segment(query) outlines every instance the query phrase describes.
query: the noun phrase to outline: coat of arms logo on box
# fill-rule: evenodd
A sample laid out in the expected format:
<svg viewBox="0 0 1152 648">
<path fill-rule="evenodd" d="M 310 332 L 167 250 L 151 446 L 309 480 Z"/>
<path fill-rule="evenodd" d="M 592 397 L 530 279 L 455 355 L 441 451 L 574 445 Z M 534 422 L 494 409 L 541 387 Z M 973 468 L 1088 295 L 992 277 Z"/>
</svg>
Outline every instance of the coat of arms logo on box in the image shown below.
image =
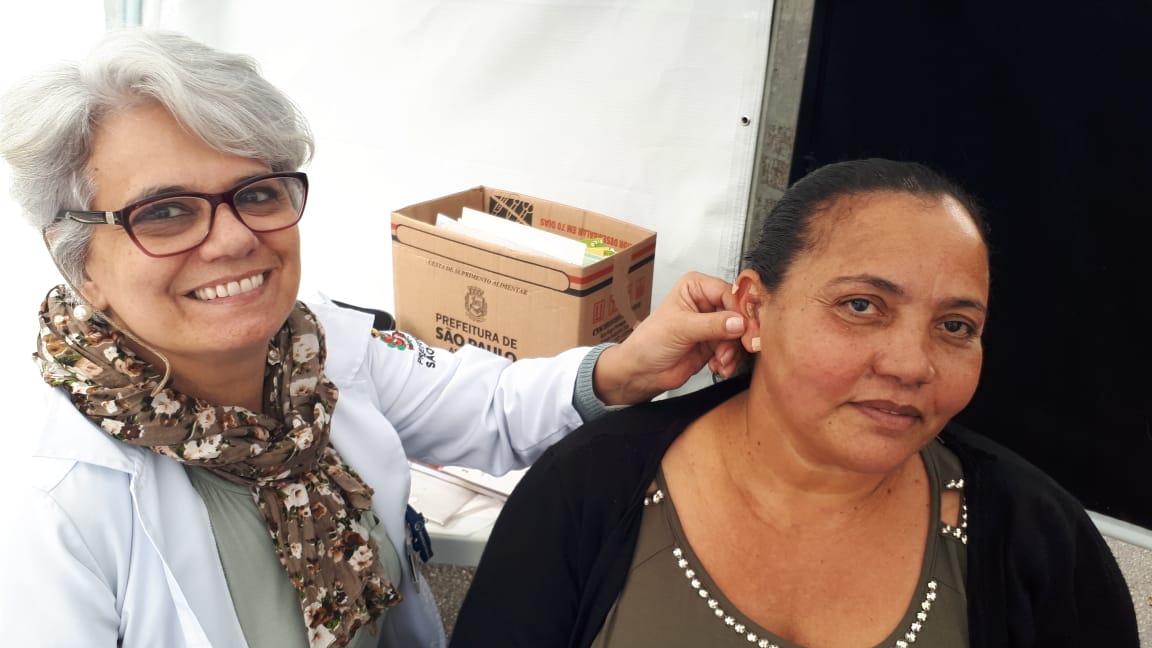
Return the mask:
<svg viewBox="0 0 1152 648">
<path fill-rule="evenodd" d="M 487 314 L 488 307 L 483 290 L 475 286 L 469 286 L 464 301 L 465 310 L 468 316 L 474 321 L 479 322 L 483 322 Z"/>
</svg>

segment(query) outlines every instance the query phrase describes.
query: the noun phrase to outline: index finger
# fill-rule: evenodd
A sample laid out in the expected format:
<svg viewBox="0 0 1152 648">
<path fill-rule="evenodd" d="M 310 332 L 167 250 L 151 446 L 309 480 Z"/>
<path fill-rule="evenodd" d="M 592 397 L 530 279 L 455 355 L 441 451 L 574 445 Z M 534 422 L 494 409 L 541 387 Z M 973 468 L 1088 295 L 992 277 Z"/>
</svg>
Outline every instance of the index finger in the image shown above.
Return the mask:
<svg viewBox="0 0 1152 648">
<path fill-rule="evenodd" d="M 692 302 L 698 312 L 710 312 L 724 310 L 737 312 L 737 303 L 731 289 L 732 284 L 719 278 L 699 272 L 689 272 L 682 277 L 686 290 L 686 295 Z"/>
</svg>

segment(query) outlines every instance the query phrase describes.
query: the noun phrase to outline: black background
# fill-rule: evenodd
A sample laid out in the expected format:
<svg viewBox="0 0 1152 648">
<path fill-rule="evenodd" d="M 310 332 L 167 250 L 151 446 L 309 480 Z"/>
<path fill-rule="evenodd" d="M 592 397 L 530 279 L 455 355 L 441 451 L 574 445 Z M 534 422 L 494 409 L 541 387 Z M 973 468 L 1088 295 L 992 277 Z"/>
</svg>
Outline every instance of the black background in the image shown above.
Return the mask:
<svg viewBox="0 0 1152 648">
<path fill-rule="evenodd" d="M 1090 509 L 1152 529 L 1152 289 L 1152 194 L 1152 2 L 973 2 L 828 0 L 817 1 L 791 180 L 823 164 L 844 159 L 877 156 L 925 162 L 966 186 L 984 206 L 991 229 L 993 287 L 981 384 L 973 401 L 957 420 L 1019 451 L 1075 494 Z"/>
</svg>

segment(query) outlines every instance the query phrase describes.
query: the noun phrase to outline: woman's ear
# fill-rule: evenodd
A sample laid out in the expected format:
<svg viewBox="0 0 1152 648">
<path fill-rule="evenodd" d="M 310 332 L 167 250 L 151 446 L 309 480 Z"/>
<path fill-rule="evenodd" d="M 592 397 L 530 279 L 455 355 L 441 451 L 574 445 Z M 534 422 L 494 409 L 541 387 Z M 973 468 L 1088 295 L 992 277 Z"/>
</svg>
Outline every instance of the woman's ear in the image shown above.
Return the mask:
<svg viewBox="0 0 1152 648">
<path fill-rule="evenodd" d="M 738 310 L 743 315 L 745 323 L 745 332 L 741 339 L 745 350 L 751 353 L 758 353 L 761 348 L 761 325 L 760 318 L 761 310 L 768 296 L 758 274 L 754 270 L 745 269 L 737 277 L 734 283 L 734 291 Z"/>
<path fill-rule="evenodd" d="M 83 283 L 77 287 L 79 295 L 84 301 L 97 311 L 106 311 L 108 306 L 107 300 L 104 296 L 97 283 L 90 279 L 86 274 Z"/>
<path fill-rule="evenodd" d="M 96 284 L 88 275 L 87 270 L 83 271 L 83 280 L 79 285 L 73 284 L 53 256 L 52 260 L 76 298 L 83 300 L 85 304 L 99 311 L 105 311 L 108 305 L 106 300 Z M 50 227 L 42 231 L 42 236 L 50 257 L 52 257 L 53 244 L 56 238 L 56 232 Z"/>
</svg>

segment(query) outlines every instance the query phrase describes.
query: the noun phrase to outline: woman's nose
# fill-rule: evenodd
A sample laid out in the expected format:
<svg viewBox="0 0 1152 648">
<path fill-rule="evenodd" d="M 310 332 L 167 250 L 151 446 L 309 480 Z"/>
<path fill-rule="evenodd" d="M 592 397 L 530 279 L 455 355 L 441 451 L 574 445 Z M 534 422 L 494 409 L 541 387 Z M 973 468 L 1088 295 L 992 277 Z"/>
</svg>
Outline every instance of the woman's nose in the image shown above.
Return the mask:
<svg viewBox="0 0 1152 648">
<path fill-rule="evenodd" d="M 936 377 L 936 368 L 933 353 L 933 345 L 929 333 L 915 330 L 910 326 L 905 326 L 905 330 L 895 329 L 877 353 L 874 362 L 874 370 L 879 375 L 894 378 L 902 384 L 913 386 L 920 386 L 930 382 Z"/>
<path fill-rule="evenodd" d="M 243 223 L 238 214 L 227 204 L 221 203 L 217 208 L 207 237 L 201 245 L 199 249 L 206 258 L 230 256 L 243 256 L 249 253 L 255 248 L 259 241 L 255 233 Z"/>
</svg>

